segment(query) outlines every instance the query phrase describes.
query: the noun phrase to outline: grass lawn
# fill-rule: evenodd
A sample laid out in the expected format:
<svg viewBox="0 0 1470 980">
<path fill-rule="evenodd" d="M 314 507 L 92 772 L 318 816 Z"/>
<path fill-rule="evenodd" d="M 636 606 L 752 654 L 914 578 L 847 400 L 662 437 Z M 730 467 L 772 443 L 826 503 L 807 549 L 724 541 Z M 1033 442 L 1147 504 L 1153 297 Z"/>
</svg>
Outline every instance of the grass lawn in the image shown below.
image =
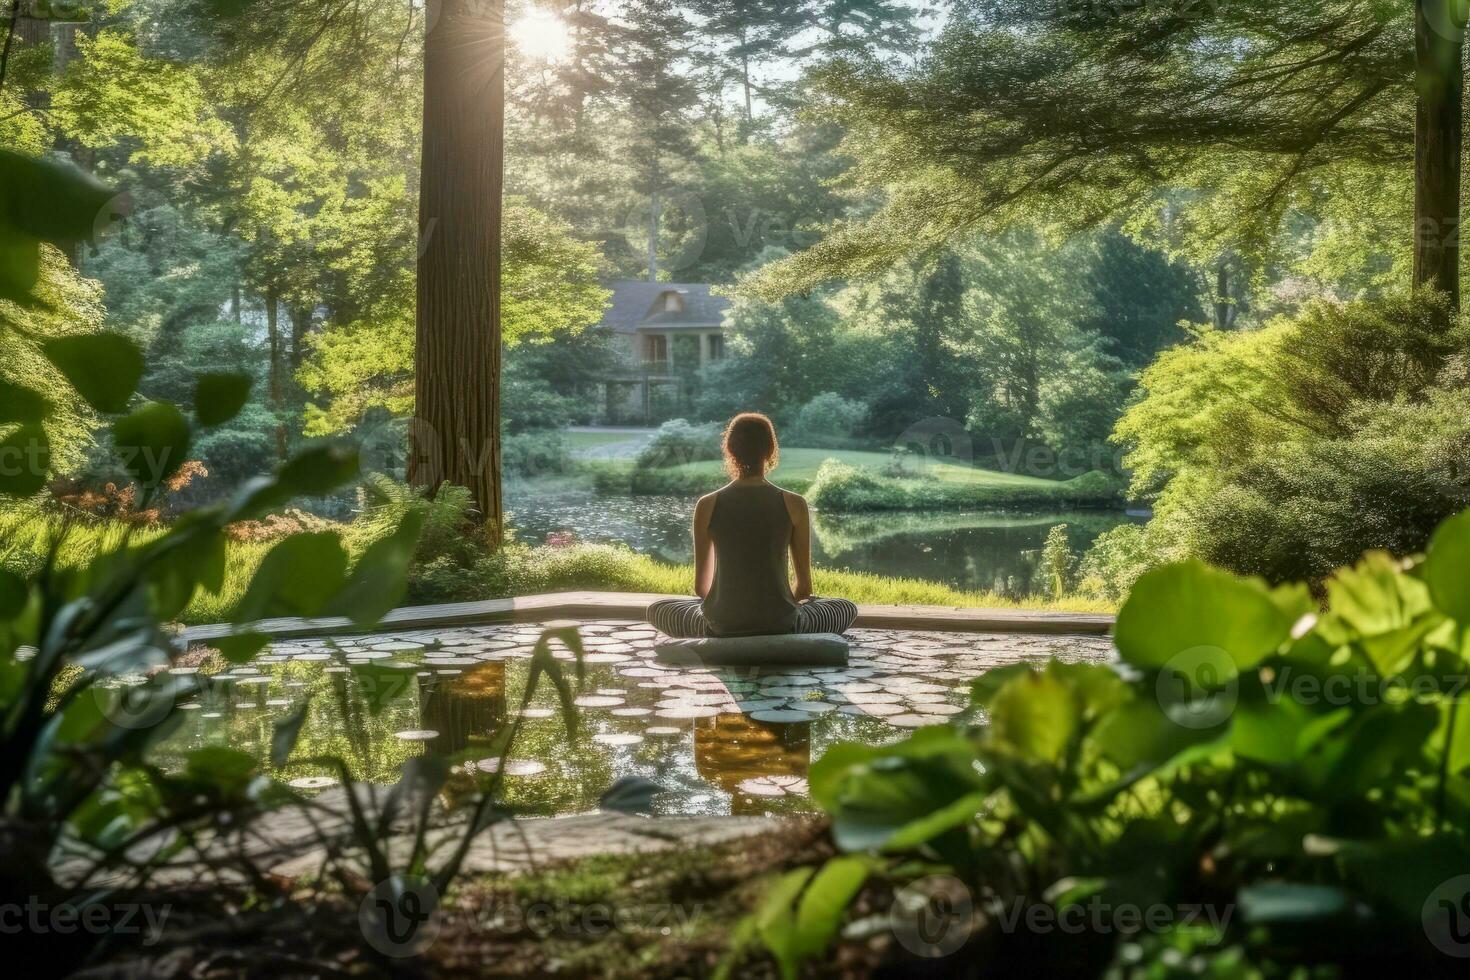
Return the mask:
<svg viewBox="0 0 1470 980">
<path fill-rule="evenodd" d="M 576 431 L 564 430 L 561 435 L 568 447 L 573 451 L 598 448 L 625 443 L 638 443 L 645 441 L 647 437 L 627 432 Z"/>
<path fill-rule="evenodd" d="M 406 605 L 579 590 L 684 594 L 692 592 L 693 566 L 664 563 L 621 546 L 600 544 L 579 544 L 565 547 L 508 547 L 490 575 L 477 582 L 468 582 L 469 593 L 453 595 L 424 595 L 402 602 Z M 892 577 L 818 566 L 813 569 L 813 583 L 816 594 L 845 597 L 861 604 L 917 604 L 949 606 L 1049 610 L 1092 613 L 1114 613 L 1116 606 L 1104 600 L 1071 595 L 1055 601 L 1039 596 L 1016 599 L 989 592 L 963 590 L 919 579 Z M 225 588 L 218 594 L 198 593 L 180 618 L 187 624 L 223 622 L 243 594 L 255 569 L 270 548 L 267 544 L 231 542 L 227 549 Z M 97 540 L 84 535 L 70 555 L 73 561 L 96 552 Z"/>
<path fill-rule="evenodd" d="M 800 448 L 783 448 L 779 465 L 770 478 L 778 484 L 785 480 L 806 484 L 815 479 L 818 469 L 825 460 L 833 458 L 853 466 L 878 472 L 888 465 L 891 458 L 888 453 L 851 450 Z M 1053 485 L 1053 481 L 1017 474 L 947 463 L 932 467 L 932 476 L 941 481 L 993 487 L 1047 487 Z M 683 464 L 669 469 L 673 473 L 708 474 L 715 479 L 722 471 L 722 463 L 716 459 Z M 918 467 L 913 467 L 916 477 L 921 473 Z"/>
</svg>

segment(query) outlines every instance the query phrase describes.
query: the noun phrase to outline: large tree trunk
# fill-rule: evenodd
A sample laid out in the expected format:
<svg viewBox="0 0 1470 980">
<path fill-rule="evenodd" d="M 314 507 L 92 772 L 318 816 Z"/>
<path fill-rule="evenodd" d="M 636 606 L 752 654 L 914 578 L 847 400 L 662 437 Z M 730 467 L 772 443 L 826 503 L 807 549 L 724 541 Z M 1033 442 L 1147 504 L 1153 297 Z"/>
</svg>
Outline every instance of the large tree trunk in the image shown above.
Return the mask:
<svg viewBox="0 0 1470 980">
<path fill-rule="evenodd" d="M 1467 0 L 1415 0 L 1416 104 L 1413 281 L 1415 287 L 1431 287 L 1448 293 L 1455 308 L 1459 307 L 1459 242 L 1462 126 L 1463 48 Z"/>
<path fill-rule="evenodd" d="M 435 490 L 446 481 L 470 489 L 492 547 L 499 546 L 502 534 L 500 407 L 501 338 L 500 285 L 504 107 L 503 0 L 439 0 L 425 43 L 425 78 L 419 215 L 421 242 L 417 281 L 416 406 L 409 477 L 417 485 Z"/>
<path fill-rule="evenodd" d="M 293 375 L 302 365 L 309 335 L 313 324 L 313 311 L 310 307 L 294 306 L 290 309 L 291 328 L 291 346 L 289 360 Z"/>
</svg>

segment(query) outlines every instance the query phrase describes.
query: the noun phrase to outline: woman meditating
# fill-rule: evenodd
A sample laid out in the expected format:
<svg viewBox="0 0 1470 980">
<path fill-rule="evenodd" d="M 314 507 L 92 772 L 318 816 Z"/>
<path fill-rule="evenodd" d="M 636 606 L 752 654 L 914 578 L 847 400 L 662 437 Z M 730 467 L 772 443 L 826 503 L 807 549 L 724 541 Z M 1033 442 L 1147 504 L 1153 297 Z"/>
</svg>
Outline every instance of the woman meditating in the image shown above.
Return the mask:
<svg viewBox="0 0 1470 980">
<path fill-rule="evenodd" d="M 698 500 L 693 517 L 696 599 L 664 599 L 650 605 L 647 616 L 653 626 L 671 637 L 719 637 L 805 633 L 841 633 L 851 626 L 857 614 L 856 606 L 846 599 L 816 597 L 811 594 L 810 525 L 807 503 L 802 496 L 784 490 L 767 481 L 766 476 L 780 457 L 774 426 L 764 414 L 744 413 L 730 420 L 723 437 L 724 461 L 732 482 Z M 788 577 L 788 552 L 795 575 L 794 588 Z"/>
</svg>

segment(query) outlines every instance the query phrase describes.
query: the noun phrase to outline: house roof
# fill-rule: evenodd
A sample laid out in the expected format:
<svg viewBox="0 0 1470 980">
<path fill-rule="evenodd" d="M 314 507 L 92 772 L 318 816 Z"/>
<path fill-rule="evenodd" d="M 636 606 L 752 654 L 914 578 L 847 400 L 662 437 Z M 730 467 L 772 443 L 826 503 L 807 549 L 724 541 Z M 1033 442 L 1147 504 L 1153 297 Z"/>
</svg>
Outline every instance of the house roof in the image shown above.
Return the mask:
<svg viewBox="0 0 1470 980">
<path fill-rule="evenodd" d="M 720 327 L 731 304 L 729 298 L 711 295 L 711 284 L 655 282 L 644 280 L 620 280 L 607 284 L 613 295 L 600 325 L 618 333 L 633 333 L 641 328 L 650 327 L 667 328 Z M 682 312 L 669 312 L 654 308 L 659 299 L 670 291 L 679 293 L 685 302 Z"/>
</svg>

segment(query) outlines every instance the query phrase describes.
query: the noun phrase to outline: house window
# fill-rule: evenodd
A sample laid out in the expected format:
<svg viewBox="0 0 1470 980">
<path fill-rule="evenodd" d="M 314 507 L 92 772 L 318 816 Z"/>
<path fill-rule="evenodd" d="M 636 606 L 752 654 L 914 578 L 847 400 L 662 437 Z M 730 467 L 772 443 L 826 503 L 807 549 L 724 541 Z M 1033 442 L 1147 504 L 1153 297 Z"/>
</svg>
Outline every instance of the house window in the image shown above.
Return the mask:
<svg viewBox="0 0 1470 980">
<path fill-rule="evenodd" d="M 683 311 L 683 301 L 681 296 L 675 292 L 668 292 L 664 294 L 663 311 L 665 312 L 678 313 Z"/>
<path fill-rule="evenodd" d="M 716 334 L 712 334 L 707 337 L 708 351 L 708 359 L 712 361 L 721 359 L 724 355 L 724 339 L 722 335 Z"/>
<path fill-rule="evenodd" d="M 645 337 L 645 361 L 652 363 L 666 363 L 668 359 L 668 337 L 663 335 L 650 335 Z"/>
</svg>

